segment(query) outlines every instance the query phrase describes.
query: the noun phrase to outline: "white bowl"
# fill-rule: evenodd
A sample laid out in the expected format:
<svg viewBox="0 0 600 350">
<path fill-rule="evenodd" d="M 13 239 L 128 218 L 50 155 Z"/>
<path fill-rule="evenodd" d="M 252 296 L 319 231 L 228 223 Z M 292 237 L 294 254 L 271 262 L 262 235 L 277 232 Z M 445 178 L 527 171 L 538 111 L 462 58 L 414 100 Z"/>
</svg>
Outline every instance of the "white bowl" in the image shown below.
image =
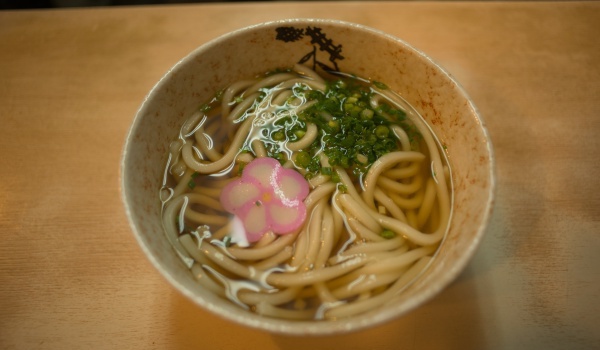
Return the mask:
<svg viewBox="0 0 600 350">
<path fill-rule="evenodd" d="M 309 19 L 291 19 L 260 24 L 235 31 L 203 45 L 176 64 L 154 87 L 141 105 L 126 140 L 122 158 L 122 197 L 133 232 L 143 251 L 158 270 L 174 287 L 198 305 L 222 317 L 244 325 L 282 334 L 331 334 L 352 331 L 373 326 L 400 316 L 429 300 L 458 276 L 473 255 L 486 229 L 493 204 L 494 180 L 492 148 L 484 122 L 462 87 L 444 70 L 424 54 L 399 39 L 376 30 L 355 24 L 331 20 Z M 265 317 L 243 310 L 200 287 L 169 244 L 161 224 L 161 204 L 158 198 L 169 144 L 177 136 L 180 126 L 199 104 L 230 83 L 279 67 L 290 67 L 315 48 L 315 60 L 344 71 L 383 82 L 401 95 L 420 112 L 445 146 L 451 163 L 454 188 L 453 215 L 449 230 L 431 266 L 390 304 L 361 315 L 333 321 L 290 321 Z M 333 40 L 329 50 L 322 50 L 304 33 L 307 27 L 319 28 L 325 39 Z M 291 32 L 286 41 L 276 37 L 276 28 L 292 28 L 303 31 Z M 331 50 L 340 45 L 341 51 Z"/>
</svg>

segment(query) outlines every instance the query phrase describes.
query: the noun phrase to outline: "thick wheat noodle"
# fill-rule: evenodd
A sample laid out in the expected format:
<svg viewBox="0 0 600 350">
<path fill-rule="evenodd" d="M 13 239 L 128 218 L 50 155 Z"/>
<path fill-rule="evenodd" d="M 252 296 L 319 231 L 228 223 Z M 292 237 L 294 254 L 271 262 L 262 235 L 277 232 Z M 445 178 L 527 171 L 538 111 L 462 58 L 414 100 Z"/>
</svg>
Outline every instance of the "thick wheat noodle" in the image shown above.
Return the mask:
<svg viewBox="0 0 600 350">
<path fill-rule="evenodd" d="M 412 266 L 395 282 L 387 290 L 380 294 L 371 298 L 358 301 L 350 304 L 342 305 L 334 309 L 330 309 L 326 311 L 325 316 L 328 318 L 339 318 L 357 314 L 374 309 L 385 303 L 389 302 L 391 299 L 422 271 L 423 271 L 430 261 L 431 257 L 422 258 Z"/>
<path fill-rule="evenodd" d="M 222 97 L 221 108 L 221 115 L 224 121 L 228 118 L 231 104 L 234 97 L 237 95 L 243 90 L 254 84 L 256 80 L 244 80 L 235 83 L 229 86 L 224 92 Z"/>
<path fill-rule="evenodd" d="M 293 93 L 291 90 L 283 90 L 278 93 L 279 94 L 274 94 L 271 99 L 270 105 L 275 109 L 279 108 L 284 107 L 285 103 L 289 101 Z"/>
<path fill-rule="evenodd" d="M 207 258 L 202 254 L 198 248 L 198 244 L 194 240 L 190 234 L 184 234 L 179 237 L 179 241 L 189 255 L 197 262 L 201 265 L 209 263 Z"/>
<path fill-rule="evenodd" d="M 279 318 L 294 320 L 303 320 L 312 319 L 314 315 L 315 311 L 313 310 L 299 310 L 279 308 L 268 303 L 261 303 L 256 305 L 256 312 L 261 315 Z"/>
<path fill-rule="evenodd" d="M 295 64 L 293 68 L 294 71 L 298 73 L 316 81 L 322 84 L 325 84 L 325 80 L 317 73 L 313 70 L 303 65 L 299 64 Z"/>
<path fill-rule="evenodd" d="M 331 254 L 333 247 L 336 242 L 334 233 L 335 229 L 333 215 L 330 206 L 324 207 L 322 223 L 322 230 L 320 240 L 321 246 L 318 254 L 315 260 L 315 268 L 320 268 L 324 267 L 328 259 Z"/>
<path fill-rule="evenodd" d="M 374 195 L 375 199 L 382 205 L 383 205 L 390 214 L 395 218 L 406 223 L 407 221 L 405 214 L 387 194 L 379 188 L 376 188 Z"/>
<path fill-rule="evenodd" d="M 234 159 L 245 139 L 252 125 L 254 118 L 249 118 L 243 122 L 236 134 L 229 148 L 222 158 L 217 161 L 210 163 L 204 163 L 197 161 L 191 153 L 191 144 L 184 145 L 182 149 L 182 156 L 188 167 L 199 173 L 205 174 L 218 172 L 224 169 L 228 166 L 231 165 Z M 187 149 L 186 145 L 190 145 Z"/>
<path fill-rule="evenodd" d="M 359 221 L 369 229 L 374 232 L 379 232 L 381 227 L 392 230 L 396 233 L 404 236 L 415 243 L 422 245 L 427 245 L 434 244 L 440 241 L 444 234 L 444 230 L 440 229 L 434 233 L 429 234 L 421 232 L 407 224 L 399 220 L 380 214 L 374 210 L 360 211 L 361 207 L 351 195 L 344 194 L 339 196 L 341 202 L 345 209 L 348 209 L 351 214 L 356 216 Z M 374 226 L 373 222 L 374 222 L 378 225 Z M 370 223 L 368 225 L 364 223 Z"/>
<path fill-rule="evenodd" d="M 422 163 L 418 162 L 412 162 L 410 165 L 402 167 L 389 169 L 381 174 L 391 179 L 397 180 L 402 179 L 408 178 L 416 175 L 419 173 Z"/>
<path fill-rule="evenodd" d="M 305 134 L 300 140 L 293 142 L 287 142 L 287 148 L 292 151 L 299 151 L 303 149 L 308 148 L 314 141 L 318 135 L 318 130 L 317 126 L 311 123 L 307 123 L 307 129 Z"/>
<path fill-rule="evenodd" d="M 249 108 L 254 105 L 256 100 L 260 95 L 259 93 L 252 93 L 247 96 L 233 108 L 227 118 L 230 121 L 237 121 L 244 116 L 244 115 Z"/>
<path fill-rule="evenodd" d="M 220 111 L 221 107 L 218 107 L 206 113 L 207 119 L 204 126 L 205 133 L 209 135 L 218 136 L 214 138 L 220 140 L 220 136 L 224 136 L 224 128 L 222 128 L 222 124 L 220 118 L 221 114 Z"/>
<path fill-rule="evenodd" d="M 374 275 L 374 274 L 369 275 L 365 274 L 361 275 L 363 279 L 356 283 L 348 284 L 331 291 L 332 297 L 339 299 L 345 299 L 366 292 L 370 291 L 379 287 L 388 285 L 398 279 L 406 269 L 400 269 L 394 272 L 391 272 Z"/>
<path fill-rule="evenodd" d="M 329 182 L 323 184 L 312 190 L 304 201 L 306 207 L 308 218 L 312 217 L 313 209 L 318 202 L 326 198 L 329 194 L 335 190 L 335 184 Z M 295 267 L 299 267 L 304 261 L 302 257 L 305 257 L 309 247 L 308 236 L 309 238 L 309 225 L 305 224 L 301 231 L 295 244 L 295 248 L 294 257 L 290 263 L 290 266 Z M 310 223 L 310 220 L 306 221 Z"/>
<path fill-rule="evenodd" d="M 255 92 L 260 90 L 260 89 L 272 86 L 276 86 L 278 84 L 287 80 L 294 79 L 298 77 L 294 74 L 288 73 L 278 73 L 280 74 L 275 74 L 260 80 L 253 85 L 247 88 L 244 93 L 246 94 Z"/>
<path fill-rule="evenodd" d="M 435 251 L 436 247 L 434 246 L 424 246 L 409 251 L 401 255 L 381 261 L 369 264 L 362 269 L 361 270 L 362 273 L 369 274 L 367 273 L 376 274 L 390 272 L 403 267 L 411 264 L 415 261 L 424 256 L 430 255 Z"/>
<path fill-rule="evenodd" d="M 252 141 L 251 145 L 255 155 L 257 159 L 258 158 L 266 157 L 267 155 L 267 151 L 262 142 L 262 141 L 256 139 Z"/>
<path fill-rule="evenodd" d="M 421 161 L 426 157 L 421 153 L 411 151 L 409 152 L 394 152 L 388 153 L 382 156 L 372 164 L 364 180 L 364 185 L 365 189 L 362 196 L 366 204 L 374 210 L 375 206 L 373 199 L 373 195 L 379 175 L 384 171 L 390 168 L 396 163 L 408 161 Z"/>
<path fill-rule="evenodd" d="M 303 264 L 308 248 L 309 244 L 308 239 L 310 234 L 309 231 L 309 225 L 305 224 L 301 230 L 299 234 L 297 239 L 294 244 L 294 249 L 293 256 L 289 264 L 293 268 L 297 269 Z M 309 215 L 307 221 L 310 221 L 310 217 Z"/>
<path fill-rule="evenodd" d="M 198 146 L 202 154 L 206 155 L 208 159 L 214 162 L 221 158 L 222 158 L 222 154 L 216 151 L 215 148 L 210 145 L 208 140 L 209 136 L 205 132 L 204 127 L 200 127 L 194 134 L 195 139 Z"/>
<path fill-rule="evenodd" d="M 228 218 L 222 215 L 214 215 L 201 213 L 193 209 L 188 205 L 184 212 L 184 217 L 189 220 L 200 224 L 211 225 L 213 224 L 218 225 L 225 225 L 229 220 Z"/>
<path fill-rule="evenodd" d="M 418 226 L 417 219 L 417 215 L 415 209 L 411 209 L 406 211 L 407 220 L 409 225 L 414 228 Z"/>
<path fill-rule="evenodd" d="M 439 207 L 435 205 L 433 205 L 430 215 L 427 222 L 425 222 L 423 226 L 423 230 L 431 232 L 435 231 L 437 227 L 438 227 L 443 224 L 440 221 L 439 211 Z"/>
<path fill-rule="evenodd" d="M 333 241 L 337 243 L 340 239 L 342 235 L 344 228 L 344 219 L 341 213 L 337 210 L 331 207 L 331 211 L 334 225 L 334 230 L 333 235 L 334 233 Z"/>
<path fill-rule="evenodd" d="M 392 193 L 387 194 L 397 206 L 405 210 L 418 208 L 421 204 L 423 200 L 424 195 L 424 191 L 419 191 L 414 195 L 410 198 L 406 198 L 399 195 Z M 407 218 L 408 220 L 408 215 Z"/>
<path fill-rule="evenodd" d="M 347 194 L 341 194 L 337 196 L 337 198 L 345 213 L 347 213 L 346 216 L 350 215 L 350 216 L 355 218 L 363 225 L 370 230 L 377 233 L 381 232 L 381 227 L 379 223 L 368 214 L 369 213 L 364 212 L 359 204 L 351 195 Z"/>
<path fill-rule="evenodd" d="M 391 129 L 394 134 L 399 140 L 401 144 L 402 151 L 410 151 L 411 149 L 410 140 L 407 134 L 401 127 L 397 125 L 392 125 Z"/>
<path fill-rule="evenodd" d="M 274 255 L 259 262 L 253 264 L 252 266 L 257 269 L 262 270 L 266 270 L 277 266 L 284 263 L 290 259 L 293 255 L 293 251 L 291 246 L 286 246 L 285 248 Z"/>
<path fill-rule="evenodd" d="M 375 109 L 379 107 L 379 103 L 383 97 L 380 95 L 376 94 L 374 95 L 373 95 L 369 101 L 371 107 Z"/>
<path fill-rule="evenodd" d="M 267 278 L 267 282 L 271 285 L 279 287 L 283 287 L 307 285 L 325 281 L 338 277 L 354 270 L 360 267 L 366 263 L 367 259 L 363 257 L 355 257 L 337 265 L 317 270 L 294 274 L 271 273 Z"/>
<path fill-rule="evenodd" d="M 419 229 L 423 229 L 426 222 L 430 217 L 432 213 L 436 198 L 436 192 L 435 183 L 433 179 L 429 178 L 426 183 L 423 202 L 419 209 L 417 213 L 417 222 Z"/>
<path fill-rule="evenodd" d="M 345 254 L 346 250 L 340 252 L 335 256 L 330 258 L 327 262 L 331 265 L 334 265 L 344 261 L 354 256 L 363 256 L 368 258 L 369 260 L 368 264 L 370 264 L 388 259 L 389 258 L 394 258 L 401 254 L 406 253 L 409 249 L 408 245 L 402 245 L 392 250 L 384 251 L 374 251 L 366 253 Z M 361 274 L 361 268 L 352 273 Z"/>
<path fill-rule="evenodd" d="M 230 178 L 216 177 L 214 181 L 212 177 L 211 178 L 211 186 L 221 189 L 225 186 L 230 182 L 234 180 L 233 178 Z"/>
<path fill-rule="evenodd" d="M 272 232 L 268 232 L 262 236 L 259 241 L 255 243 L 255 244 L 251 247 L 255 249 L 267 246 L 273 242 L 278 238 L 278 235 L 277 235 Z"/>
<path fill-rule="evenodd" d="M 324 183 L 328 182 L 330 180 L 330 176 L 320 174 L 308 180 L 310 187 L 313 189 Z"/>
<path fill-rule="evenodd" d="M 295 167 L 295 166 L 292 160 L 291 159 L 287 159 L 283 165 L 282 166 L 283 168 L 290 169 L 294 169 Z"/>
<path fill-rule="evenodd" d="M 369 259 L 368 263 L 364 265 L 364 266 L 338 278 L 328 281 L 327 285 L 330 290 L 334 290 L 339 288 L 345 285 L 350 285 L 353 283 L 357 283 L 367 275 L 363 271 L 363 269 L 375 260 Z M 393 251 L 396 254 L 403 254 L 408 248 L 400 248 Z"/>
<path fill-rule="evenodd" d="M 208 276 L 205 271 L 200 264 L 197 263 L 192 266 L 191 271 L 194 276 L 201 286 L 214 293 L 223 297 L 225 296 L 224 289 L 217 283 Z"/>
<path fill-rule="evenodd" d="M 179 182 L 181 178 L 184 174 L 187 169 L 188 169 L 187 166 L 183 160 L 180 159 L 173 163 L 173 164 L 169 169 L 169 170 L 173 176 L 176 182 Z M 176 159 L 173 156 L 172 159 Z"/>
<path fill-rule="evenodd" d="M 286 246 L 290 245 L 295 240 L 298 233 L 292 233 L 278 237 L 276 241 L 266 246 L 258 248 L 241 248 L 231 247 L 227 249 L 229 255 L 233 256 L 236 260 L 260 260 L 268 258 L 276 254 Z"/>
<path fill-rule="evenodd" d="M 202 186 L 198 186 L 196 185 L 192 190 L 193 193 L 198 193 L 209 197 L 214 199 L 218 199 L 222 190 L 219 188 L 215 188 Z M 221 207 L 220 205 L 219 208 Z"/>
<path fill-rule="evenodd" d="M 409 118 L 420 132 L 427 146 L 432 164 L 433 177 L 436 179 L 436 186 L 441 220 L 446 224 L 440 226 L 439 231 L 445 231 L 449 221 L 450 215 L 450 195 L 447 184 L 445 180 L 445 176 L 441 176 L 437 180 L 437 174 L 444 175 L 444 166 L 432 132 L 414 108 L 404 101 L 400 96 L 389 90 L 381 90 L 375 89 L 391 103 L 400 108 L 406 111 Z"/>
<path fill-rule="evenodd" d="M 350 217 L 352 218 L 347 218 L 347 222 L 352 231 L 360 237 L 360 238 L 371 241 L 375 241 L 384 240 L 384 238 L 379 235 L 375 232 L 366 227 L 357 219 Z"/>
<path fill-rule="evenodd" d="M 407 238 L 415 243 L 422 245 L 429 245 L 437 243 L 440 241 L 445 233 L 445 227 L 441 226 L 433 233 L 423 233 L 403 222 L 399 220 L 380 214 L 373 209 L 367 208 L 366 212 L 360 214 L 363 219 L 367 221 L 366 217 L 369 216 L 377 222 L 380 226 L 393 231 L 398 234 L 406 236 Z M 358 206 L 354 204 L 355 211 L 358 212 Z M 377 174 L 377 170 L 373 174 L 372 180 Z M 407 219 L 410 223 L 410 219 L 407 212 Z M 343 175 L 339 177 L 344 181 Z M 388 164 L 383 162 L 379 164 Z M 358 202 L 354 200 L 353 204 Z M 371 192 L 375 192 L 373 188 Z M 447 216 L 442 218 L 447 219 Z M 372 197 L 371 198 L 371 202 L 373 202 Z M 365 191 L 363 195 L 367 192 Z M 446 213 L 448 215 L 447 210 Z"/>
<path fill-rule="evenodd" d="M 316 294 L 323 304 L 324 303 L 332 303 L 338 301 L 338 300 L 331 292 L 327 287 L 327 285 L 323 282 L 318 282 L 313 285 L 314 291 L 315 289 Z"/>
<path fill-rule="evenodd" d="M 310 245 L 309 241 L 310 233 L 310 225 L 314 212 L 314 207 L 316 207 L 318 203 L 327 198 L 327 197 L 335 188 L 335 184 L 328 182 L 318 187 L 311 192 L 304 201 L 307 209 L 309 219 L 307 220 L 308 224 L 305 224 L 296 242 L 295 247 L 294 257 L 289 265 L 296 268 L 305 263 L 305 259 L 307 256 Z"/>
<path fill-rule="evenodd" d="M 370 104 L 372 108 L 376 109 L 380 106 L 380 102 L 383 97 L 381 95 L 377 94 L 374 94 L 369 101 Z"/>
<path fill-rule="evenodd" d="M 214 198 L 208 196 L 204 193 L 192 192 L 185 194 L 188 198 L 190 204 L 198 204 L 214 209 L 218 211 L 225 212 L 220 202 Z"/>
<path fill-rule="evenodd" d="M 223 141 L 227 136 L 229 132 L 229 128 L 222 128 L 222 119 L 220 114 L 219 114 L 209 116 L 209 117 L 204 128 L 206 134 L 211 136 L 215 142 L 213 146 L 216 151 L 223 153 L 224 146 L 226 146 Z M 220 110 L 219 106 L 216 110 Z M 210 111 L 212 115 L 213 111 Z"/>
<path fill-rule="evenodd" d="M 241 301 L 249 305 L 256 305 L 260 303 L 268 303 L 274 305 L 278 305 L 286 303 L 291 301 L 295 299 L 299 293 L 302 287 L 291 287 L 285 289 L 270 293 L 266 294 L 247 290 L 240 290 L 238 297 Z"/>
<path fill-rule="evenodd" d="M 194 132 L 194 130 L 198 128 L 201 123 L 206 120 L 206 118 L 205 114 L 199 111 L 197 111 L 184 122 L 180 130 L 180 137 L 186 137 L 190 135 Z"/>
<path fill-rule="evenodd" d="M 173 197 L 178 196 L 182 194 L 189 188 L 188 185 L 189 181 L 192 179 L 192 175 L 195 174 L 193 170 L 188 168 L 185 172 L 183 176 L 179 179 L 179 181 L 173 190 L 173 194 L 172 195 Z"/>
<path fill-rule="evenodd" d="M 331 167 L 328 156 L 323 152 L 322 152 L 318 155 L 319 157 L 319 161 L 321 165 L 322 168 L 329 168 Z"/>
<path fill-rule="evenodd" d="M 372 264 L 376 262 L 381 262 L 391 258 L 396 258 L 400 255 L 405 253 L 409 251 L 409 249 L 408 245 L 403 245 L 398 248 L 394 250 L 390 251 L 382 251 L 370 253 L 369 252 L 368 256 L 370 259 L 369 264 Z"/>
<path fill-rule="evenodd" d="M 388 178 L 381 174 L 377 179 L 376 185 L 385 190 L 390 191 L 402 195 L 409 195 L 414 193 L 418 191 L 422 187 L 423 183 L 422 177 L 418 176 L 413 178 L 413 181 L 408 183 L 401 183 Z"/>
<path fill-rule="evenodd" d="M 419 245 L 432 245 L 440 242 L 445 232 L 444 229 L 439 229 L 432 233 L 423 233 L 406 223 L 390 217 L 376 213 L 372 213 L 374 217 L 380 225 L 387 229 L 394 231 L 395 233 L 403 236 L 407 239 Z M 410 218 L 407 212 L 407 218 L 410 224 Z"/>
<path fill-rule="evenodd" d="M 212 234 L 211 238 L 213 239 L 220 240 L 222 239 L 227 235 L 231 233 L 232 221 L 230 221 L 225 225 L 220 228 L 214 232 Z"/>
<path fill-rule="evenodd" d="M 382 251 L 388 251 L 396 249 L 400 247 L 406 243 L 405 239 L 399 236 L 390 239 L 376 242 L 372 242 L 364 243 L 352 246 L 341 254 L 344 255 L 365 254 L 377 252 Z"/>
<path fill-rule="evenodd" d="M 312 190 L 309 194 L 305 199 L 304 202 L 307 208 L 307 212 L 310 212 L 310 209 L 321 199 L 329 195 L 336 189 L 336 184 L 329 182 L 323 184 Z"/>
<path fill-rule="evenodd" d="M 216 247 L 215 247 L 210 244 L 202 244 L 198 249 L 207 257 L 214 263 L 221 268 L 235 275 L 245 279 L 259 281 L 261 277 L 261 272 L 257 273 L 249 268 L 249 266 L 244 265 L 231 258 L 222 252 Z"/>
<path fill-rule="evenodd" d="M 236 157 L 236 163 L 240 163 L 240 162 L 244 163 L 248 163 L 255 159 L 255 156 L 250 152 L 241 152 L 243 153 L 239 153 Z"/>
<path fill-rule="evenodd" d="M 178 196 L 169 200 L 163 208 L 163 224 L 166 235 L 169 241 L 176 249 L 179 254 L 183 254 L 183 258 L 191 259 L 182 245 L 179 241 L 179 231 L 177 227 L 176 220 L 182 207 L 185 203 L 186 199 L 185 196 Z"/>
<path fill-rule="evenodd" d="M 321 245 L 321 235 L 323 228 L 323 210 L 327 200 L 321 199 L 314 208 L 308 224 L 309 229 L 308 232 L 308 248 L 306 252 L 306 256 L 302 260 L 301 271 L 311 269 L 313 268 L 316 259 Z"/>
<path fill-rule="evenodd" d="M 309 87 L 314 90 L 325 90 L 325 84 L 321 82 L 314 80 L 303 78 L 297 78 L 295 79 L 291 79 L 282 83 L 278 86 L 280 88 L 289 89 L 294 87 L 295 85 L 300 84 L 305 85 Z"/>
<path fill-rule="evenodd" d="M 362 196 L 358 192 L 355 188 L 350 178 L 345 170 L 339 167 L 335 167 L 335 170 L 339 177 L 341 182 L 345 187 L 348 195 L 350 195 L 354 201 L 354 202 L 364 213 L 368 213 L 372 211 L 372 210 L 364 201 Z"/>
</svg>

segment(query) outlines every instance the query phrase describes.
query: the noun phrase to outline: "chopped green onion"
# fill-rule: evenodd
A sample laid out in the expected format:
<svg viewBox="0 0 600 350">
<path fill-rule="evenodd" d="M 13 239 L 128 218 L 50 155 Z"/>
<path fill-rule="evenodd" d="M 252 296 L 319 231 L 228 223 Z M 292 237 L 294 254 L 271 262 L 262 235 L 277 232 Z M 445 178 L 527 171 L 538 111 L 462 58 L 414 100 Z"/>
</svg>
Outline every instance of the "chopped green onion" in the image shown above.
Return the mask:
<svg viewBox="0 0 600 350">
<path fill-rule="evenodd" d="M 333 172 L 331 175 L 331 181 L 336 182 L 334 183 L 338 183 L 342 181 L 341 180 L 338 173 L 337 172 Z"/>
<path fill-rule="evenodd" d="M 361 117 L 364 119 L 372 119 L 374 114 L 374 111 L 370 109 L 363 109 L 361 113 Z"/>
<path fill-rule="evenodd" d="M 361 154 L 356 154 L 356 159 L 359 163 L 364 164 L 366 164 L 368 162 L 368 158 L 365 155 Z"/>
<path fill-rule="evenodd" d="M 294 135 L 299 139 L 301 139 L 306 133 L 306 131 L 301 129 L 297 129 L 299 130 L 294 131 Z"/>
<path fill-rule="evenodd" d="M 247 164 L 246 162 L 240 162 L 238 169 L 238 175 L 241 175 L 242 174 L 244 169 Z"/>
<path fill-rule="evenodd" d="M 383 90 L 388 89 L 387 85 L 385 85 L 385 84 L 378 81 L 373 81 L 373 85 L 378 88 Z"/>
<path fill-rule="evenodd" d="M 353 97 L 348 97 L 345 102 L 345 103 L 349 104 L 353 104 L 357 102 L 358 101 L 357 97 L 351 96 Z"/>
<path fill-rule="evenodd" d="M 297 166 L 301 167 L 302 168 L 306 168 L 310 165 L 311 159 L 311 157 L 309 153 L 305 151 L 300 151 L 296 156 L 295 162 Z"/>
<path fill-rule="evenodd" d="M 280 131 L 273 132 L 271 135 L 272 139 L 276 141 L 281 141 L 285 140 L 285 134 L 283 131 L 279 130 Z"/>
<path fill-rule="evenodd" d="M 381 237 L 385 239 L 391 239 L 395 237 L 396 237 L 396 233 L 390 230 L 383 230 L 380 234 Z"/>
<path fill-rule="evenodd" d="M 388 137 L 390 131 L 388 127 L 384 125 L 378 125 L 375 130 L 375 134 L 379 139 L 383 139 Z"/>
</svg>

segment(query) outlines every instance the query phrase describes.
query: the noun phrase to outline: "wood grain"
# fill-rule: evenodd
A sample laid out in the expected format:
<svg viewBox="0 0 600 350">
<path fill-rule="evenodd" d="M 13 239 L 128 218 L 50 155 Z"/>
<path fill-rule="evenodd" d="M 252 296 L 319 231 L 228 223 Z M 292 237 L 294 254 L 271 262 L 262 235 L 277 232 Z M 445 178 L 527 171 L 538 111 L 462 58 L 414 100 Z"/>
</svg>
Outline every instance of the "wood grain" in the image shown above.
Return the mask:
<svg viewBox="0 0 600 350">
<path fill-rule="evenodd" d="M 256 349 L 539 349 L 600 349 L 600 205 L 600 40 L 600 3 L 596 2 L 284 2 L 189 5 L 0 12 L 0 349 Z M 476 256 L 458 280 L 429 303 L 402 318 L 379 327 L 348 335 L 318 338 L 298 338 L 267 334 L 230 323 L 199 309 L 177 293 L 162 279 L 142 254 L 130 232 L 119 197 L 119 156 L 131 120 L 149 88 L 179 59 L 199 45 L 219 35 L 250 24 L 289 17 L 325 17 L 361 23 L 398 36 L 431 56 L 462 82 L 486 121 L 495 147 L 498 181 L 496 207 L 489 230 Z"/>
</svg>

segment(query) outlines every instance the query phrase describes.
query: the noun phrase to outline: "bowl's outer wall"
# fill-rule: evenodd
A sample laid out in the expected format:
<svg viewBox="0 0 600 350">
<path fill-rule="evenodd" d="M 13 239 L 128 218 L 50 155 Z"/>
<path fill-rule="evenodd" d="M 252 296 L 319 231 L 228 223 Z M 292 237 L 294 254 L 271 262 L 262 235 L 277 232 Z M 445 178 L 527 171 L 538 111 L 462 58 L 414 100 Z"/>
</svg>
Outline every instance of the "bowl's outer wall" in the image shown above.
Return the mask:
<svg viewBox="0 0 600 350">
<path fill-rule="evenodd" d="M 122 169 L 123 200 L 134 232 L 142 248 L 153 263 L 174 286 L 197 303 L 222 316 L 246 325 L 283 333 L 322 334 L 361 329 L 396 317 L 428 300 L 454 279 L 467 263 L 482 236 L 490 214 L 494 186 L 492 153 L 486 129 L 476 110 L 463 90 L 450 76 L 426 56 L 402 41 L 377 31 L 357 25 L 327 20 L 289 20 L 258 25 L 231 33 L 203 45 L 174 66 L 152 90 L 143 103 L 133 123 L 124 150 Z M 342 45 L 341 58 L 337 60 L 340 70 L 383 82 L 401 95 L 421 113 L 446 147 L 451 162 L 455 193 L 451 228 L 432 266 L 392 304 L 359 317 L 333 322 L 294 322 L 269 319 L 245 312 L 200 288 L 189 271 L 175 254 L 163 232 L 160 220 L 161 205 L 158 199 L 158 190 L 162 184 L 169 143 L 177 137 L 181 124 L 199 105 L 208 100 L 219 90 L 236 81 L 278 68 L 292 66 L 314 48 L 309 39 L 287 42 L 275 40 L 276 28 L 283 26 L 303 29 L 309 26 L 321 28 L 334 45 Z M 329 58 L 327 52 L 317 50 L 317 58 L 325 63 Z"/>
</svg>

